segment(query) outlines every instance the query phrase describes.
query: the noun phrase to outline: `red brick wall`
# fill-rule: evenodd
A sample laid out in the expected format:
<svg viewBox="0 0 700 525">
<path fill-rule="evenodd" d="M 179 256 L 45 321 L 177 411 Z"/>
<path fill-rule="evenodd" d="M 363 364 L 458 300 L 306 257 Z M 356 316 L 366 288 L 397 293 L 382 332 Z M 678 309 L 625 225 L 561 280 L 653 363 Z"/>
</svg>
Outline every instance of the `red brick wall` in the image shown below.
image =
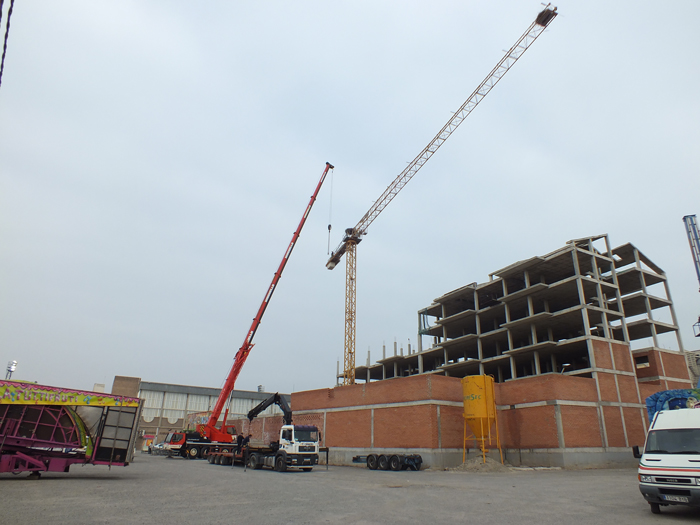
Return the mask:
<svg viewBox="0 0 700 525">
<path fill-rule="evenodd" d="M 631 446 L 644 444 L 646 432 L 646 412 L 647 411 L 629 407 L 623 407 L 623 409 L 629 444 Z"/>
<path fill-rule="evenodd" d="M 595 362 L 595 366 L 599 368 L 614 369 L 612 361 L 611 352 L 608 343 L 603 341 L 595 340 L 594 339 L 590 341 L 592 344 Z"/>
<path fill-rule="evenodd" d="M 420 405 L 418 406 L 392 407 L 374 410 L 374 446 L 380 448 L 438 448 L 437 423 L 436 405 Z"/>
<path fill-rule="evenodd" d="M 463 407 L 444 406 L 439 406 L 440 412 L 440 424 L 441 442 L 442 448 L 462 448 L 464 439 L 464 428 Z M 501 434 L 504 429 L 500 429 Z"/>
<path fill-rule="evenodd" d="M 598 401 L 595 379 L 557 374 L 551 374 L 540 376 L 533 376 L 494 385 L 497 405 L 511 405 L 556 399 L 565 400 Z"/>
<path fill-rule="evenodd" d="M 627 446 L 625 440 L 624 431 L 622 423 L 622 419 L 619 407 L 604 406 L 603 409 L 608 442 L 608 446 L 613 447 L 623 447 Z"/>
<path fill-rule="evenodd" d="M 602 372 L 598 372 L 597 374 L 600 392 L 601 400 L 619 402 L 618 396 L 617 387 L 615 380 L 615 374 L 613 374 Z"/>
<path fill-rule="evenodd" d="M 617 377 L 620 393 L 620 401 L 624 403 L 639 403 L 644 401 L 639 398 L 637 391 L 637 382 L 634 376 L 619 375 L 618 373 Z"/>
<path fill-rule="evenodd" d="M 611 343 L 610 344 L 612 350 L 614 362 L 614 369 L 623 371 L 634 372 L 633 363 L 630 350 L 629 345 L 625 343 Z"/>
<path fill-rule="evenodd" d="M 326 426 L 326 446 L 331 447 L 356 447 L 367 448 L 371 447 L 371 410 L 348 410 L 350 411 L 330 412 L 327 413 Z"/>
<path fill-rule="evenodd" d="M 501 442 L 503 448 L 558 448 L 558 440 L 555 406 L 537 406 L 510 410 L 498 411 Z"/>
<path fill-rule="evenodd" d="M 663 362 L 666 377 L 689 381 L 689 377 L 687 365 L 685 358 L 681 353 L 658 352 Z"/>
<path fill-rule="evenodd" d="M 602 445 L 600 429 L 596 407 L 560 406 L 565 445 L 567 448 L 578 447 L 601 447 Z"/>
</svg>

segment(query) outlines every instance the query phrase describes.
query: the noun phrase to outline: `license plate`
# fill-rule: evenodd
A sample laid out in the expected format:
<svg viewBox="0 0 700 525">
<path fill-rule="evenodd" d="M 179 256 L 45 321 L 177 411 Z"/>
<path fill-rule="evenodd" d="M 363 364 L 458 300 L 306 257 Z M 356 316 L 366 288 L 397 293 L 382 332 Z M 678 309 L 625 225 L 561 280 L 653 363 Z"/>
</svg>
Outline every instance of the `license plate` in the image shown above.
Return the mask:
<svg viewBox="0 0 700 525">
<path fill-rule="evenodd" d="M 683 503 L 687 503 L 689 502 L 689 498 L 684 496 L 668 495 L 663 495 L 663 499 L 667 501 Z"/>
</svg>

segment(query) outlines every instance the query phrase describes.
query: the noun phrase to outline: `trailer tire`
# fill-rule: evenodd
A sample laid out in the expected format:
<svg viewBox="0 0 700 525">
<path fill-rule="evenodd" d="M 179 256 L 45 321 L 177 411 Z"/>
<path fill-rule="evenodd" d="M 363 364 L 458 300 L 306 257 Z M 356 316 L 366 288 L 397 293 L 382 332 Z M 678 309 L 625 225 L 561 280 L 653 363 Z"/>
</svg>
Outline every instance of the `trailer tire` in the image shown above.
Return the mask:
<svg viewBox="0 0 700 525">
<path fill-rule="evenodd" d="M 390 457 L 389 462 L 389 466 L 392 471 L 399 471 L 401 470 L 402 462 L 398 455 L 394 455 Z"/>
<path fill-rule="evenodd" d="M 275 470 L 278 472 L 285 472 L 287 469 L 287 465 L 285 456 L 282 454 L 280 454 L 276 456 L 275 461 Z"/>
<path fill-rule="evenodd" d="M 207 458 L 208 463 L 213 464 L 216 458 L 216 456 L 215 455 L 210 454 Z"/>
<path fill-rule="evenodd" d="M 380 455 L 378 458 L 378 468 L 381 470 L 389 470 L 389 463 L 388 458 L 384 455 Z"/>
<path fill-rule="evenodd" d="M 227 456 L 222 456 L 221 459 L 220 464 L 223 465 L 227 466 L 232 464 L 232 458 L 231 458 Z"/>
<path fill-rule="evenodd" d="M 376 454 L 371 454 L 367 456 L 367 461 L 366 459 L 368 469 L 373 470 L 377 470 L 378 466 L 378 458 Z"/>
</svg>

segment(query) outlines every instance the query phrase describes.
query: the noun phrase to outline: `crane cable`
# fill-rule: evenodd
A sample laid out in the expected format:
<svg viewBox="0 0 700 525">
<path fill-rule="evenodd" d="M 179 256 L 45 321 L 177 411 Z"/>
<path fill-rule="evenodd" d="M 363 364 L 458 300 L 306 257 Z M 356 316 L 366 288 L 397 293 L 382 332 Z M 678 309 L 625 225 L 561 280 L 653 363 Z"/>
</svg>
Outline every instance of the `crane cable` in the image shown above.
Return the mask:
<svg viewBox="0 0 700 525">
<path fill-rule="evenodd" d="M 330 245 L 332 224 L 332 208 L 333 186 L 333 178 L 334 170 L 331 170 L 330 185 L 329 211 L 328 238 L 327 255 L 331 254 L 330 253 Z"/>
<path fill-rule="evenodd" d="M 10 26 L 10 22 L 14 4 L 14 0 L 10 0 L 10 5 L 8 10 L 4 38 L 2 57 L 0 61 L 0 86 L 1 86 L 7 47 L 8 38 Z M 0 26 L 1 28 L 2 16 L 2 11 L 4 0 L 0 0 Z"/>
</svg>

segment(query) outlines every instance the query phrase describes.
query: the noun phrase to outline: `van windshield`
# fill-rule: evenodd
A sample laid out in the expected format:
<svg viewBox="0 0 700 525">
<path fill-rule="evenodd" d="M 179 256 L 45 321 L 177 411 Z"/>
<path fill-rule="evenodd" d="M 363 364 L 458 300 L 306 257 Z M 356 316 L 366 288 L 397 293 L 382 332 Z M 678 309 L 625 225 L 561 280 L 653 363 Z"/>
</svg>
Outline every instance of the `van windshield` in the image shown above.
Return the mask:
<svg viewBox="0 0 700 525">
<path fill-rule="evenodd" d="M 646 444 L 645 453 L 670 454 L 700 454 L 700 429 L 669 429 L 665 430 L 655 430 L 650 432 Z"/>
</svg>

